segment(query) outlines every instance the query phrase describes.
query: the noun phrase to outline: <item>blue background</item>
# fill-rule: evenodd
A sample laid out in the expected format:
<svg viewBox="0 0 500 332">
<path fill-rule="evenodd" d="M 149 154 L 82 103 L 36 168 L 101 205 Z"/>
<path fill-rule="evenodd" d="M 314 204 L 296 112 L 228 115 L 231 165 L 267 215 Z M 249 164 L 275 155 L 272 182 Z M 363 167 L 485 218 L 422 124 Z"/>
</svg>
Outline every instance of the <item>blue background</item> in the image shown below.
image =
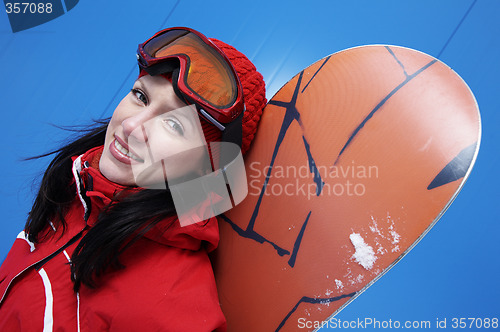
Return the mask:
<svg viewBox="0 0 500 332">
<path fill-rule="evenodd" d="M 80 1 L 75 8 L 55 20 L 25 31 L 12 33 L 6 13 L 0 11 L 0 91 L 1 101 L 0 210 L 2 214 L 0 242 L 0 261 L 5 257 L 15 237 L 22 229 L 34 195 L 34 185 L 49 160 L 25 161 L 20 159 L 48 151 L 61 143 L 68 134 L 52 125 L 88 124 L 91 118 L 109 117 L 119 101 L 128 91 L 137 75 L 135 52 L 137 45 L 159 29 L 170 26 L 189 26 L 234 45 L 254 62 L 266 79 L 269 99 L 289 79 L 303 68 L 326 55 L 357 45 L 381 43 L 410 47 L 438 57 L 462 76 L 476 96 L 482 114 L 483 132 L 480 152 L 473 172 L 455 202 L 428 235 L 398 264 L 336 317 L 341 320 L 372 318 L 382 321 L 426 320 L 435 324 L 436 319 L 447 319 L 449 329 L 453 317 L 500 317 L 499 202 L 498 185 L 500 101 L 498 97 L 500 70 L 500 2 L 495 0 L 429 0 L 281 1 L 255 0 L 250 2 L 222 1 L 109 1 Z"/>
</svg>

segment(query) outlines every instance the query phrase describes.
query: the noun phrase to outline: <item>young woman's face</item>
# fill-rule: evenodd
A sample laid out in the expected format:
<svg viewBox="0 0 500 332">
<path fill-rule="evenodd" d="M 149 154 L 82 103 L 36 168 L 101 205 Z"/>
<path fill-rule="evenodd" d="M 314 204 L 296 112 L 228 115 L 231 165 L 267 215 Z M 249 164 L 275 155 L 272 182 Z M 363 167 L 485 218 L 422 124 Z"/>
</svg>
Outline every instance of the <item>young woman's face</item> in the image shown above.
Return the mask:
<svg viewBox="0 0 500 332">
<path fill-rule="evenodd" d="M 193 173 L 203 175 L 202 163 L 207 157 L 205 142 L 196 110 L 193 106 L 188 106 L 178 98 L 173 89 L 172 83 L 162 76 L 154 76 L 146 75 L 136 81 L 131 91 L 120 103 L 115 110 L 107 129 L 102 157 L 99 165 L 101 173 L 108 179 L 118 184 L 136 186 L 143 186 L 156 182 L 165 184 L 167 176 L 169 181 Z"/>
</svg>

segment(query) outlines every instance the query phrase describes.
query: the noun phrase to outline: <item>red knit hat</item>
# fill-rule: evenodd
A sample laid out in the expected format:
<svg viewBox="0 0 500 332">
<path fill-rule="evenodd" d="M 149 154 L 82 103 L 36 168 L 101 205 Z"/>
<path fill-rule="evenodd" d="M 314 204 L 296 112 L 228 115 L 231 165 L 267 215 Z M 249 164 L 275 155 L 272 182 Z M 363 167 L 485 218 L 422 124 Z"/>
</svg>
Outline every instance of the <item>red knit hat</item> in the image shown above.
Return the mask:
<svg viewBox="0 0 500 332">
<path fill-rule="evenodd" d="M 246 109 L 242 121 L 242 143 L 241 150 L 243 155 L 247 152 L 256 133 L 258 124 L 267 101 L 265 95 L 265 84 L 262 76 L 256 69 L 252 62 L 243 54 L 231 46 L 219 40 L 210 38 L 210 39 L 228 58 L 235 69 L 242 85 Z M 217 161 L 219 156 L 218 151 L 212 151 L 210 147 L 210 142 L 214 142 L 221 141 L 222 132 L 214 125 L 200 116 L 202 129 L 213 161 Z M 139 78 L 147 74 L 144 70 L 140 71 Z"/>
</svg>

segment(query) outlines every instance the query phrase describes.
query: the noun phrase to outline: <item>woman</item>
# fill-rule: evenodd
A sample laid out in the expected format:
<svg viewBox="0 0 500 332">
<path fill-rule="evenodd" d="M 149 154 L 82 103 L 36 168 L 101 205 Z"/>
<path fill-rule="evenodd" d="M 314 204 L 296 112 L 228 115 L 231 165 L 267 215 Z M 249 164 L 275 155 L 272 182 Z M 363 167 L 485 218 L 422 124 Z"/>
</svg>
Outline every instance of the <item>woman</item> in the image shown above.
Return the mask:
<svg viewBox="0 0 500 332">
<path fill-rule="evenodd" d="M 24 230 L 20 233 L 0 270 L 0 331 L 7 331 L 108 331 L 202 331 L 225 330 L 225 321 L 219 305 L 213 274 L 207 253 L 215 249 L 218 242 L 217 220 L 213 217 L 183 226 L 179 222 L 169 186 L 201 176 L 212 170 L 204 161 L 208 155 L 216 166 L 219 162 L 220 151 L 209 143 L 221 141 L 240 144 L 243 154 L 247 151 L 255 133 L 266 99 L 263 79 L 248 59 L 232 47 L 188 28 L 171 28 L 159 32 L 137 48 L 140 74 L 131 91 L 118 105 L 108 123 L 101 123 L 83 136 L 60 149 L 46 171 Z M 197 197 L 200 204 L 189 213 L 196 216 L 200 211 L 214 197 Z"/>
</svg>

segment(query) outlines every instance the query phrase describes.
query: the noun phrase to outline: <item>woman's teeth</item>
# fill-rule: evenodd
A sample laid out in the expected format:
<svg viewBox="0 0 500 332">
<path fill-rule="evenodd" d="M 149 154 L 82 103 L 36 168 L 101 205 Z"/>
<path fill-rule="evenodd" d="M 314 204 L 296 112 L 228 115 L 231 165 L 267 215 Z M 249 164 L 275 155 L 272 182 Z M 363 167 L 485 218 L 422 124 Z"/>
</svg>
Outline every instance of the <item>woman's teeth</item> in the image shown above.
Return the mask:
<svg viewBox="0 0 500 332">
<path fill-rule="evenodd" d="M 114 143 L 116 148 L 123 154 L 139 162 L 143 162 L 145 161 L 132 153 L 121 145 L 118 141 L 119 140 L 115 140 Z"/>
</svg>

